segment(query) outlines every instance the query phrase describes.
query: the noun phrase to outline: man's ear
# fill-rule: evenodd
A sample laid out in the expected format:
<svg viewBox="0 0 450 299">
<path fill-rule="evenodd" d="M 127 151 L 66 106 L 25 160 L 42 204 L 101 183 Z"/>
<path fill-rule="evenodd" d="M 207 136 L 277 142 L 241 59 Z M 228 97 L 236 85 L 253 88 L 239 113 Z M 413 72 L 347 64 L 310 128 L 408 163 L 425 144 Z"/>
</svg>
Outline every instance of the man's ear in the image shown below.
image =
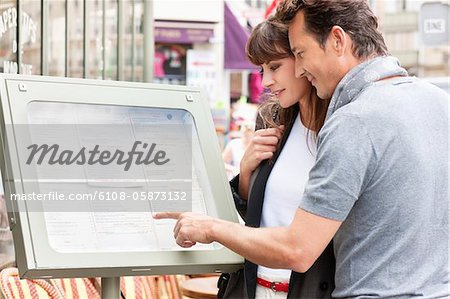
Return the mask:
<svg viewBox="0 0 450 299">
<path fill-rule="evenodd" d="M 333 26 L 328 37 L 328 41 L 331 48 L 338 55 L 336 56 L 340 56 L 344 55 L 346 49 L 349 45 L 347 38 L 347 35 L 343 29 L 339 26 L 335 25 L 336 26 Z"/>
</svg>

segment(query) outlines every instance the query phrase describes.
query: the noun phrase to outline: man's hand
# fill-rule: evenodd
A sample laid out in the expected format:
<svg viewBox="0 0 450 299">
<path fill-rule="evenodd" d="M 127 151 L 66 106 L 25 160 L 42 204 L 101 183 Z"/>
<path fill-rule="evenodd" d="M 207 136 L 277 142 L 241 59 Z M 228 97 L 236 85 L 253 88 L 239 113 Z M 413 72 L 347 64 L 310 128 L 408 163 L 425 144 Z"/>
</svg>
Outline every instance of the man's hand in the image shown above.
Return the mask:
<svg viewBox="0 0 450 299">
<path fill-rule="evenodd" d="M 211 217 L 200 214 L 187 212 L 186 213 L 172 212 L 161 212 L 154 215 L 154 219 L 173 219 L 178 220 L 174 228 L 174 236 L 178 245 L 182 247 L 187 248 L 194 246 L 197 242 L 206 244 L 210 243 L 214 241 L 211 236 L 211 231 L 214 224 L 217 220 Z"/>
</svg>

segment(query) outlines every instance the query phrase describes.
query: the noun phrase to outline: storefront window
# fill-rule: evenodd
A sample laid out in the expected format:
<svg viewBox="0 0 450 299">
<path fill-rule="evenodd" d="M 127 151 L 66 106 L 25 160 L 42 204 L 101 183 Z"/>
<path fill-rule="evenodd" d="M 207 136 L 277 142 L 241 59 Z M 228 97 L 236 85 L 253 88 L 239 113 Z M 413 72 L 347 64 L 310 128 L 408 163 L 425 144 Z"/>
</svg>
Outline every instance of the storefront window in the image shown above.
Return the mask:
<svg viewBox="0 0 450 299">
<path fill-rule="evenodd" d="M 106 26 L 105 55 L 106 59 L 105 64 L 105 79 L 110 80 L 117 80 L 117 52 L 118 30 L 117 26 L 118 18 L 118 5 L 117 0 L 105 0 L 106 10 Z"/>
<path fill-rule="evenodd" d="M 65 30 L 66 26 L 65 17 L 65 1 L 59 0 L 49 1 L 49 9 L 48 28 L 47 32 L 48 36 L 48 74 L 51 76 L 65 76 L 65 40 L 66 36 Z"/>
<path fill-rule="evenodd" d="M 83 48 L 84 22 L 81 20 L 84 20 L 83 14 L 84 6 L 84 0 L 73 0 L 67 1 L 69 18 L 68 27 L 68 46 L 67 53 L 68 65 L 67 76 L 72 77 L 83 78 L 83 61 L 84 63 L 83 55 Z"/>
<path fill-rule="evenodd" d="M 144 34 L 143 30 L 144 16 L 144 0 L 135 1 L 135 19 L 134 23 L 135 29 L 135 39 L 136 49 L 135 58 L 134 77 L 133 81 L 144 82 Z"/>
<path fill-rule="evenodd" d="M 17 33 L 17 27 L 18 21 L 16 4 L 17 6 L 17 1 L 13 0 L 0 1 L 0 72 L 9 73 L 18 73 L 17 54 L 18 48 L 18 44 L 16 39 Z"/>
<path fill-rule="evenodd" d="M 103 56 L 103 1 L 99 0 L 92 1 L 86 1 L 85 3 L 90 6 L 88 10 L 88 20 L 85 21 L 90 22 L 88 26 L 89 30 L 89 52 L 87 53 L 89 65 L 89 70 L 86 76 L 88 78 L 103 79 L 103 69 L 104 65 Z"/>
<path fill-rule="evenodd" d="M 29 0 L 23 0 L 19 2 L 22 10 L 22 15 L 20 16 L 21 28 L 21 33 L 20 31 L 22 46 L 22 61 L 18 71 L 22 74 L 41 74 L 41 1 Z"/>
<path fill-rule="evenodd" d="M 125 14 L 124 18 L 125 28 L 125 37 L 123 41 L 124 45 L 124 75 L 123 79 L 126 81 L 133 81 L 133 64 L 134 60 L 133 45 L 133 36 L 134 38 L 133 31 L 134 30 L 133 23 L 133 15 L 134 7 L 132 1 L 126 1 L 124 5 L 125 7 Z"/>
<path fill-rule="evenodd" d="M 154 72 L 154 82 L 157 83 L 184 85 L 186 84 L 186 56 L 187 50 L 191 48 L 190 45 L 174 44 L 164 44 L 156 43 L 155 49 Z"/>
</svg>

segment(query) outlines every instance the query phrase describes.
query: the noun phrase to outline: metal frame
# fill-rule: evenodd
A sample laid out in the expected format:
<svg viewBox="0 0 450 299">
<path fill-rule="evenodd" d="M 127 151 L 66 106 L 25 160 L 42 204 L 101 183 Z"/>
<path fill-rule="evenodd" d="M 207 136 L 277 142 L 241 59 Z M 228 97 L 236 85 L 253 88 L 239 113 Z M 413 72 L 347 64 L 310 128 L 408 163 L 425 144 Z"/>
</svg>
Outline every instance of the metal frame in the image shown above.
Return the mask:
<svg viewBox="0 0 450 299">
<path fill-rule="evenodd" d="M 69 5 L 68 0 L 66 0 L 65 3 L 65 65 L 64 76 L 66 77 L 68 76 L 69 62 L 69 54 L 68 56 L 69 48 L 69 25 L 71 20 L 71 16 L 69 12 Z"/>
<path fill-rule="evenodd" d="M 48 27 L 49 5 L 49 0 L 41 0 L 41 24 L 42 22 L 41 31 L 41 74 L 44 75 L 48 75 L 48 47 L 49 45 L 48 40 L 49 42 L 48 35 Z"/>
<path fill-rule="evenodd" d="M 125 34 L 124 10 L 125 6 L 125 1 L 119 0 L 118 1 L 118 21 L 117 50 L 117 77 L 119 81 L 123 81 L 124 79 L 124 42 L 123 42 Z"/>
<path fill-rule="evenodd" d="M 88 56 L 90 48 L 90 36 L 89 32 L 90 26 L 89 22 L 88 13 L 90 6 L 90 4 L 88 8 L 88 4 L 92 1 L 86 0 L 84 0 L 83 13 L 84 24 L 83 33 L 83 46 L 84 44 L 83 51 L 83 78 L 86 78 L 89 73 L 89 61 Z"/>
<path fill-rule="evenodd" d="M 136 55 L 136 41 L 135 43 L 136 35 L 136 27 L 135 4 L 135 0 L 131 0 L 132 6 L 132 44 L 131 63 L 132 81 L 135 81 L 135 73 Z"/>
<path fill-rule="evenodd" d="M 106 5 L 105 1 L 107 0 L 103 0 L 102 3 L 102 79 L 105 79 L 106 77 Z"/>
<path fill-rule="evenodd" d="M 144 64 L 143 62 L 144 68 L 144 82 L 153 82 L 153 66 L 155 47 L 154 39 L 153 18 L 153 0 L 144 0 L 144 18 L 143 22 L 144 46 Z"/>
<path fill-rule="evenodd" d="M 20 0 L 17 0 L 16 6 L 17 11 L 17 15 L 18 23 L 16 29 L 17 27 L 17 33 L 16 31 L 17 37 L 17 44 L 18 42 L 17 49 L 17 56 L 18 72 L 20 75 L 21 71 L 21 66 L 23 58 L 22 57 L 22 52 L 23 48 L 22 43 L 22 36 L 21 32 L 22 26 L 20 21 L 22 13 L 21 2 Z"/>
<path fill-rule="evenodd" d="M 0 74 L 0 94 L 2 107 L 0 117 L 0 129 L 5 132 L 8 124 L 26 123 L 28 102 L 44 99 L 48 102 L 61 102 L 61 98 L 67 103 L 85 103 L 156 108 L 181 109 L 189 112 L 193 116 L 205 168 L 210 186 L 210 197 L 205 192 L 205 203 L 209 214 L 227 220 L 238 222 L 237 216 L 221 158 L 209 106 L 198 89 L 184 86 L 168 86 L 144 83 L 122 82 L 55 77 L 49 77 Z M 72 253 L 57 252 L 50 246 L 45 229 L 45 222 L 43 214 L 29 212 L 23 202 L 11 200 L 10 204 L 21 205 L 14 209 L 15 213 L 11 215 L 17 225 L 12 228 L 20 276 L 25 278 L 52 277 L 109 277 L 159 274 L 229 272 L 239 269 L 243 262 L 242 258 L 224 247 L 220 247 L 213 250 L 189 251 L 122 252 Z M 10 130 L 10 134 L 2 134 L 2 145 L 4 157 L 0 158 L 2 171 L 6 175 L 4 179 L 6 194 L 19 193 L 26 193 L 25 186 L 21 182 L 21 176 L 16 140 Z M 96 98 L 87 101 L 92 95 Z"/>
</svg>

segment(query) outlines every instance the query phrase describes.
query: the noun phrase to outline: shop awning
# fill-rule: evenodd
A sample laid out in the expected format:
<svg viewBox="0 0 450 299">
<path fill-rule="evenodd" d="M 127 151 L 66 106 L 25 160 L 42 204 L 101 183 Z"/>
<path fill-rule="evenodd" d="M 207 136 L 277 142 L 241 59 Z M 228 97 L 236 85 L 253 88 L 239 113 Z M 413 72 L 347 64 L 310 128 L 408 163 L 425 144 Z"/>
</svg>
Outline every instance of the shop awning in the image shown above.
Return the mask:
<svg viewBox="0 0 450 299">
<path fill-rule="evenodd" d="M 225 2 L 224 12 L 225 38 L 224 42 L 225 46 L 224 68 L 232 70 L 255 70 L 259 68 L 249 62 L 246 56 L 245 51 L 245 47 L 249 34 L 240 24 L 229 8 Z"/>
</svg>

